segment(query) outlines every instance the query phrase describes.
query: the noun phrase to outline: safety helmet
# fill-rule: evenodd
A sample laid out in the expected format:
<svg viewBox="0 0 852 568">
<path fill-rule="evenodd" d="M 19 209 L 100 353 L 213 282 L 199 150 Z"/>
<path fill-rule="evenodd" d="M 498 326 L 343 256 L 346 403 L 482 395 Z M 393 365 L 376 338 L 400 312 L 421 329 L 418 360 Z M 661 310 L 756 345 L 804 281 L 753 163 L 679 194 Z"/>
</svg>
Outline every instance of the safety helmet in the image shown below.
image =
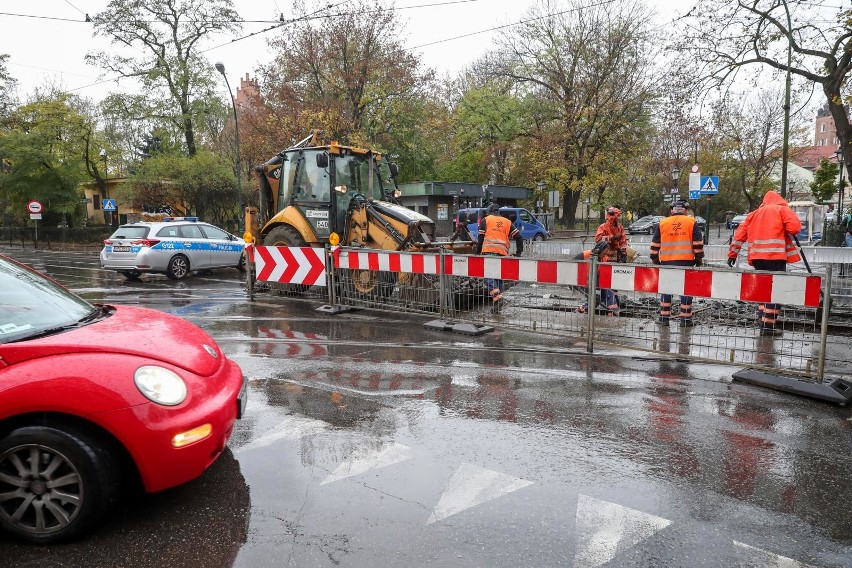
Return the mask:
<svg viewBox="0 0 852 568">
<path fill-rule="evenodd" d="M 491 214 L 495 214 L 499 211 L 500 207 L 497 203 L 491 203 L 488 207 L 486 211 L 486 214 L 491 215 Z"/>
<path fill-rule="evenodd" d="M 609 207 L 606 211 L 608 217 L 613 217 L 613 215 L 617 221 L 620 218 L 621 214 L 621 210 L 616 207 Z"/>
<path fill-rule="evenodd" d="M 670 213 L 678 213 L 682 214 L 687 212 L 691 208 L 688 202 L 681 200 L 679 200 L 672 203 L 670 209 Z"/>
</svg>

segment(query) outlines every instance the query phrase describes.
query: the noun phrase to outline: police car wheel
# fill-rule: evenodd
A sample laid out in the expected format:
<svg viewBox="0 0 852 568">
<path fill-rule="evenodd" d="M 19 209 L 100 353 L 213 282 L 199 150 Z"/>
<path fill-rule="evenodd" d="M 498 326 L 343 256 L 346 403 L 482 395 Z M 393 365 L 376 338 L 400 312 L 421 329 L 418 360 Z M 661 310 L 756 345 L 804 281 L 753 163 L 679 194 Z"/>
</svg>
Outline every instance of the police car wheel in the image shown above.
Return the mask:
<svg viewBox="0 0 852 568">
<path fill-rule="evenodd" d="M 170 259 L 167 269 L 166 274 L 169 279 L 178 280 L 183 278 L 190 272 L 189 261 L 184 255 L 176 255 Z"/>
<path fill-rule="evenodd" d="M 247 253 L 243 252 L 240 257 L 238 264 L 236 265 L 236 269 L 240 272 L 244 273 L 246 270 L 246 254 Z"/>
</svg>

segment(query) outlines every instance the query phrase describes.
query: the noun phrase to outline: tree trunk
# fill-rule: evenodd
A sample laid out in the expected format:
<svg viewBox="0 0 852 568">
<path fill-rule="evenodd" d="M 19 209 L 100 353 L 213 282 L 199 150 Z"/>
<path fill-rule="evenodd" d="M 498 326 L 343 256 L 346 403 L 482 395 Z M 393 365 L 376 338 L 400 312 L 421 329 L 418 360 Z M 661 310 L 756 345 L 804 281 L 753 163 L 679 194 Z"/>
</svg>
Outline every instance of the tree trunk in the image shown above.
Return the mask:
<svg viewBox="0 0 852 568">
<path fill-rule="evenodd" d="M 852 129 L 845 107 L 842 103 L 843 98 L 840 92 L 840 85 L 835 81 L 826 81 L 823 85 L 823 89 L 827 99 L 829 110 L 834 121 L 845 167 L 846 167 L 847 179 L 852 179 L 852 147 L 850 147 L 850 136 Z"/>
</svg>

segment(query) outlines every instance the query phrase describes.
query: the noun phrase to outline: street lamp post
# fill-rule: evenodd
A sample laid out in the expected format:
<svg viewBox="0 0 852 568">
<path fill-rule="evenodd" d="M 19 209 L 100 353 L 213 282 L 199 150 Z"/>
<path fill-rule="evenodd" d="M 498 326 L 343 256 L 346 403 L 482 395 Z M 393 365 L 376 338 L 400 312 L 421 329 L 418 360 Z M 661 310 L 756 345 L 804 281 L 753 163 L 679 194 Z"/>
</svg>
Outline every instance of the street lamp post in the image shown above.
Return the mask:
<svg viewBox="0 0 852 568">
<path fill-rule="evenodd" d="M 680 169 L 676 167 L 672 169 L 671 174 L 674 186 L 674 190 L 671 195 L 671 204 L 679 197 L 678 192 L 678 182 L 680 174 Z"/>
<path fill-rule="evenodd" d="M 108 199 L 109 197 L 108 193 L 107 174 L 107 155 L 106 150 L 102 148 L 99 153 L 99 156 L 103 159 L 104 165 L 104 173 L 103 178 L 104 182 L 103 189 L 103 199 Z M 107 225 L 112 227 L 112 212 L 109 210 L 108 215 Z"/>
<path fill-rule="evenodd" d="M 236 163 L 236 170 L 237 182 L 236 186 L 237 192 L 238 216 L 237 223 L 238 228 L 240 221 L 239 216 L 244 214 L 242 201 L 241 180 L 241 151 L 239 133 L 237 111 L 234 97 L 230 87 L 229 82 L 225 73 L 225 65 L 221 62 L 216 62 L 215 67 L 225 80 L 232 102 L 232 106 L 235 124 Z"/>
<path fill-rule="evenodd" d="M 837 157 L 839 166 L 838 198 L 837 210 L 835 216 L 836 223 L 839 225 L 841 221 L 843 202 L 844 178 L 843 180 L 844 166 L 844 156 L 841 148 L 839 147 L 835 153 Z"/>
</svg>

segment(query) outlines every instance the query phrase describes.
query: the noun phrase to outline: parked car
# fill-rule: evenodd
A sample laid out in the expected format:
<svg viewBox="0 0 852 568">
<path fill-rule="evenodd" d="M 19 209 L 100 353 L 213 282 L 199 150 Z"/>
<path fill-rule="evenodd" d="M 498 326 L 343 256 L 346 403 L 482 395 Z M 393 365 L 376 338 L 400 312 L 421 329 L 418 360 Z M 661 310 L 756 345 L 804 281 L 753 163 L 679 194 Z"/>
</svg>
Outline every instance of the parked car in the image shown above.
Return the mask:
<svg viewBox="0 0 852 568">
<path fill-rule="evenodd" d="M 695 216 L 696 224 L 701 232 L 705 233 L 707 229 L 707 223 L 705 219 L 703 217 L 699 216 Z"/>
<path fill-rule="evenodd" d="M 529 240 L 542 241 L 547 239 L 549 235 L 543 223 L 536 218 L 535 215 L 524 208 L 510 207 L 501 207 L 499 211 L 500 215 L 510 220 L 520 232 L 522 236 L 525 240 Z M 475 239 L 477 235 L 480 220 L 485 216 L 486 208 L 466 208 L 459 211 L 456 222 L 466 224 L 471 236 Z"/>
<path fill-rule="evenodd" d="M 199 222 L 195 217 L 165 218 L 162 222 L 140 222 L 122 225 L 105 241 L 100 256 L 101 266 L 105 269 L 118 271 L 128 278 L 137 278 L 143 273 L 161 273 L 172 279 L 182 279 L 192 271 L 226 268 L 234 268 L 245 272 L 245 243 L 242 239 L 208 223 Z"/>
<path fill-rule="evenodd" d="M 728 224 L 728 228 L 732 231 L 736 231 L 738 227 L 746 218 L 747 214 L 741 214 L 732 218 Z"/>
<path fill-rule="evenodd" d="M 111 507 L 139 480 L 145 492 L 157 492 L 189 481 L 201 475 L 224 450 L 236 419 L 241 417 L 246 405 L 246 382 L 238 365 L 229 359 L 207 333 L 186 320 L 157 311 L 129 306 L 92 304 L 27 266 L 0 255 L 0 529 L 33 543 L 49 543 L 79 536 L 109 514 Z"/>
<path fill-rule="evenodd" d="M 629 234 L 653 234 L 656 227 L 664 217 L 662 216 L 655 216 L 650 215 L 641 217 L 632 223 L 627 228 Z"/>
</svg>

